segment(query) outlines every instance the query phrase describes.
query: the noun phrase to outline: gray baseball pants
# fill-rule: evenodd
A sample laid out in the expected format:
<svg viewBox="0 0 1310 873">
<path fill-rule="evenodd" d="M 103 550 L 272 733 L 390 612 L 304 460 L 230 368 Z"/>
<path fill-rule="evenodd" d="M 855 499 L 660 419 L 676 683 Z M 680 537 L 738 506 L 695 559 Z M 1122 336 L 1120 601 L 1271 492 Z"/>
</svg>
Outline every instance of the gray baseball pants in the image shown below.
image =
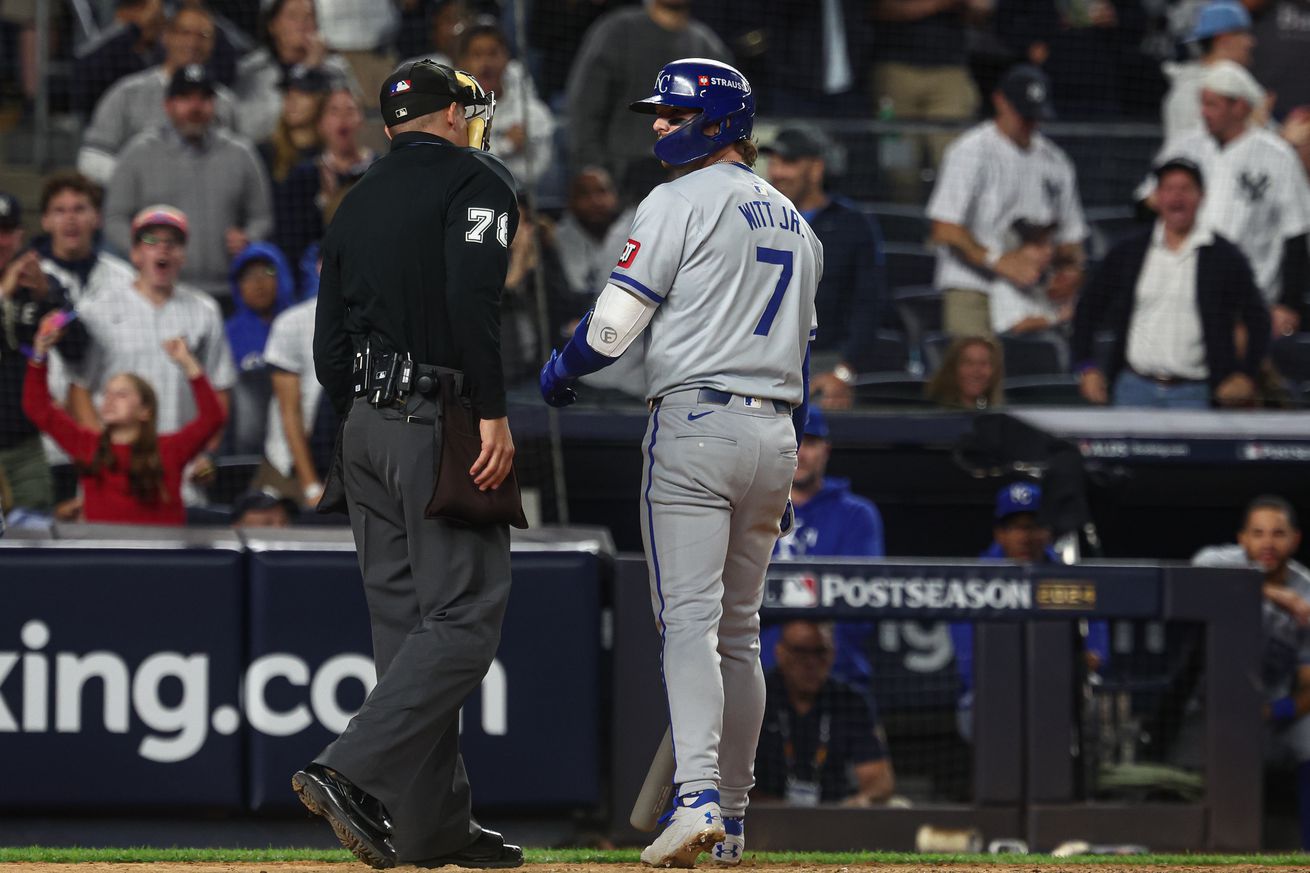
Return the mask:
<svg viewBox="0 0 1310 873">
<path fill-rule="evenodd" d="M 344 479 L 349 510 L 370 616 L 378 683 L 341 736 L 316 758 L 382 802 L 392 816 L 395 848 L 401 863 L 446 856 L 470 845 L 481 830 L 471 816 L 471 792 L 459 748 L 458 713 L 467 696 L 481 684 L 497 649 L 510 586 L 510 534 L 506 525 L 464 527 L 422 517 L 434 484 L 434 459 L 439 451 L 438 406 L 434 401 L 413 394 L 405 409 L 373 407 L 357 398 L 346 423 L 343 442 Z"/>
<path fill-rule="evenodd" d="M 765 706 L 765 685 L 759 658 L 759 615 L 764 579 L 796 466 L 796 437 L 789 413 L 768 400 L 733 398 L 726 405 L 704 402 L 697 388 L 668 394 L 652 412 L 644 444 L 645 456 L 641 506 L 641 524 L 652 590 L 652 604 L 662 642 L 662 670 L 669 706 L 675 757 L 675 782 L 683 790 L 718 787 L 724 814 L 742 814 L 754 782 L 753 763 Z"/>
</svg>

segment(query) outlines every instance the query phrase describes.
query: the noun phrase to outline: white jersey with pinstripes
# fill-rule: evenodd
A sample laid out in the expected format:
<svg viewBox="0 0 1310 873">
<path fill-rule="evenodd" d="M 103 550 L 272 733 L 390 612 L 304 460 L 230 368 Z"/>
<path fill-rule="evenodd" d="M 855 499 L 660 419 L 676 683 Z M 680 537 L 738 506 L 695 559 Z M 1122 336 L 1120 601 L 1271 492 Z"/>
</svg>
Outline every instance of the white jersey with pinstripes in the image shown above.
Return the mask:
<svg viewBox="0 0 1310 873">
<path fill-rule="evenodd" d="M 822 244 L 791 201 L 741 163 L 716 163 L 655 188 L 638 207 L 627 246 L 608 280 L 659 305 L 650 323 L 646 360 L 647 398 L 657 398 L 686 388 L 711 388 L 738 395 L 800 403 L 803 395 L 802 366 L 807 346 L 817 327 L 814 302 L 823 262 Z"/>
</svg>

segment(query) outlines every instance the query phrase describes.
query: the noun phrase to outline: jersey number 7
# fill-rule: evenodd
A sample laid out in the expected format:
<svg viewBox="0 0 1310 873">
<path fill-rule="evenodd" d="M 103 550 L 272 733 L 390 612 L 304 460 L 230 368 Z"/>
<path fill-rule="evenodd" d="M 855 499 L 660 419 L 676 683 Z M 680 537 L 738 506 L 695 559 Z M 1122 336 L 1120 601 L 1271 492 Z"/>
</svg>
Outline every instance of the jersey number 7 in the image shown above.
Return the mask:
<svg viewBox="0 0 1310 873">
<path fill-rule="evenodd" d="M 793 273 L 793 252 L 786 250 L 779 250 L 760 246 L 756 246 L 756 262 L 782 266 L 781 274 L 764 312 L 753 333 L 758 336 L 767 336 L 775 319 L 783 297 L 790 283 Z"/>
</svg>

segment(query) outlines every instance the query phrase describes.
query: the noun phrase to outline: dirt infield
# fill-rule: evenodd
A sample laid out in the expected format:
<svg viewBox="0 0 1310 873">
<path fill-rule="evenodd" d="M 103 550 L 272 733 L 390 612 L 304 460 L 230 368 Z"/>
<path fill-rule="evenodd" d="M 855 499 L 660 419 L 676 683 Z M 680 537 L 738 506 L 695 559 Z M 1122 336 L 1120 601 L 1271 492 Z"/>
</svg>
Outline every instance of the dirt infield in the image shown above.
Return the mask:
<svg viewBox="0 0 1310 873">
<path fill-rule="evenodd" d="M 372 873 L 364 864 L 305 862 L 237 863 L 92 863 L 70 864 L 28 863 L 0 864 L 0 873 Z M 877 870 L 881 873 L 977 873 L 981 870 L 999 868 L 1011 873 L 1070 873 L 1070 865 L 1023 864 L 1010 862 L 1003 865 L 972 864 L 966 865 L 876 865 L 752 864 L 748 862 L 741 867 L 750 873 L 855 873 Z M 1110 863 L 1098 864 L 1085 868 L 1100 873 L 1212 873 L 1219 871 L 1238 873 L 1271 870 L 1285 871 L 1302 870 L 1310 871 L 1310 867 L 1243 865 L 1206 866 L 1168 865 L 1121 865 Z M 650 873 L 650 869 L 636 865 L 604 864 L 531 864 L 522 869 L 527 873 Z M 397 866 L 397 873 L 416 872 L 421 868 Z M 455 873 L 463 868 L 447 867 L 441 869 Z M 706 870 L 711 865 L 703 864 L 697 869 Z"/>
</svg>

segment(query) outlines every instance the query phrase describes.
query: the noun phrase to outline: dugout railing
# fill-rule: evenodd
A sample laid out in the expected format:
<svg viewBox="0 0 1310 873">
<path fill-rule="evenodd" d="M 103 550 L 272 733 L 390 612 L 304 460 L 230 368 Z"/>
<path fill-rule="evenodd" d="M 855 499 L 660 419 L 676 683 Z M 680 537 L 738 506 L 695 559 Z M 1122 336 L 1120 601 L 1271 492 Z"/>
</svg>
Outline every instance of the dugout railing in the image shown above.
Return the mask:
<svg viewBox="0 0 1310 873">
<path fill-rule="evenodd" d="M 1019 837 L 1036 850 L 1049 850 L 1069 838 L 1102 843 L 1138 843 L 1156 850 L 1248 851 L 1260 848 L 1262 812 L 1261 698 L 1258 683 L 1261 633 L 1259 576 L 1249 571 L 1102 562 L 1076 566 L 1026 567 L 1011 564 L 900 560 L 773 564 L 762 615 L 766 621 L 791 618 L 872 620 L 945 619 L 975 621 L 972 801 L 964 803 L 857 809 L 756 804 L 750 810 L 752 848 L 789 850 L 912 849 L 920 826 L 978 830 L 986 840 Z M 1079 775 L 1075 700 L 1079 687 L 1074 658 L 1076 625 L 1083 620 L 1127 620 L 1193 624 L 1203 627 L 1205 712 L 1203 797 L 1192 803 L 1088 802 Z M 633 841 L 640 838 L 627 824 L 625 799 L 634 797 L 668 720 L 658 676 L 658 639 L 652 624 L 644 561 L 620 558 L 614 600 L 614 704 L 612 725 L 614 830 Z M 960 586 L 975 582 L 996 593 L 987 606 L 959 609 Z"/>
</svg>

